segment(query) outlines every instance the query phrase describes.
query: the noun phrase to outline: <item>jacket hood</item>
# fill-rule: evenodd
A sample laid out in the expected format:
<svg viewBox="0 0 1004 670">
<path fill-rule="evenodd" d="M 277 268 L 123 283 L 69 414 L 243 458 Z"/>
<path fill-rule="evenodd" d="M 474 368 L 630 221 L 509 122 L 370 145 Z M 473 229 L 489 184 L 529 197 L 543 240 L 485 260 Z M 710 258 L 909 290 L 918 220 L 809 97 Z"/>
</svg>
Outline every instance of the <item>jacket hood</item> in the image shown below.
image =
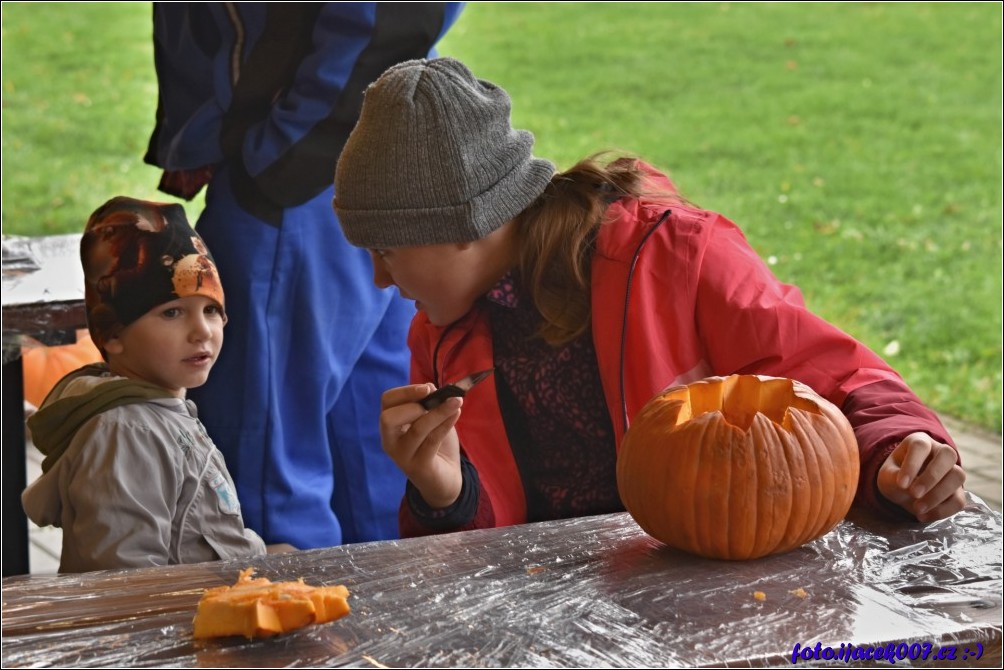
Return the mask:
<svg viewBox="0 0 1004 670">
<path fill-rule="evenodd" d="M 77 430 L 96 415 L 119 406 L 174 396 L 165 389 L 151 383 L 112 375 L 106 364 L 95 364 L 82 367 L 61 379 L 47 397 L 41 408 L 26 421 L 35 446 L 46 456 L 42 464 L 43 473 L 48 471 L 65 452 Z"/>
</svg>

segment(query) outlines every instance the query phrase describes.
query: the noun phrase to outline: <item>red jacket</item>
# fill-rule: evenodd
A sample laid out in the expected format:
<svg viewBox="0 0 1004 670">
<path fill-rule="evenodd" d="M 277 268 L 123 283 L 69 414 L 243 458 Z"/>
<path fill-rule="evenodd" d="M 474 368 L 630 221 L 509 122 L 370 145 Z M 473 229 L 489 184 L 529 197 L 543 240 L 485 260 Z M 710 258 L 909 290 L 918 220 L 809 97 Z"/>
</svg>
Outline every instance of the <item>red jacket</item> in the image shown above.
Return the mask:
<svg viewBox="0 0 1004 670">
<path fill-rule="evenodd" d="M 938 418 L 920 402 L 896 372 L 865 346 L 806 309 L 799 289 L 779 282 L 747 242 L 739 227 L 719 214 L 664 201 L 625 198 L 609 206 L 592 262 L 592 331 L 605 398 L 613 422 L 618 449 L 631 419 L 654 394 L 672 384 L 688 383 L 712 375 L 755 374 L 798 379 L 844 410 L 855 429 L 863 465 L 856 502 L 887 513 L 900 509 L 882 499 L 875 484 L 878 469 L 900 440 L 914 431 L 924 431 L 940 441 L 953 444 Z M 494 513 L 490 525 L 503 526 L 526 521 L 526 506 L 522 484 L 506 434 L 493 384 L 479 384 L 467 394 L 457 430 L 464 451 L 479 473 L 482 497 Z M 413 383 L 450 380 L 493 366 L 491 327 L 486 314 L 476 307 L 462 319 L 446 327 L 433 326 L 422 311 L 417 314 L 410 332 Z M 404 503 L 401 518 L 403 535 L 421 533 Z M 674 190 L 667 177 L 651 169 L 652 185 L 663 190 Z"/>
</svg>

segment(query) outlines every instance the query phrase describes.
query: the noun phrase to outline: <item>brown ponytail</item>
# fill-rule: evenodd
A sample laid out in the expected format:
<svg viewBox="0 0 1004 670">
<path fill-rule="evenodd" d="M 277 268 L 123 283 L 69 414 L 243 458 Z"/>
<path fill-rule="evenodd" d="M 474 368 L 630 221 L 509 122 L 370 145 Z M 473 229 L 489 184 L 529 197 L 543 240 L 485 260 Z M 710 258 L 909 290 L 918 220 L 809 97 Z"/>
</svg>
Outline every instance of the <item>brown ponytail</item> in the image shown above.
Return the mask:
<svg viewBox="0 0 1004 670">
<path fill-rule="evenodd" d="M 519 237 L 518 267 L 524 284 L 543 320 L 538 334 L 549 344 L 557 346 L 574 340 L 589 328 L 591 317 L 590 271 L 597 233 L 608 205 L 622 197 L 642 195 L 643 174 L 635 158 L 620 157 L 606 163 L 602 162 L 602 154 L 596 154 L 583 160 L 565 172 L 555 174 L 542 195 L 517 218 Z"/>
</svg>

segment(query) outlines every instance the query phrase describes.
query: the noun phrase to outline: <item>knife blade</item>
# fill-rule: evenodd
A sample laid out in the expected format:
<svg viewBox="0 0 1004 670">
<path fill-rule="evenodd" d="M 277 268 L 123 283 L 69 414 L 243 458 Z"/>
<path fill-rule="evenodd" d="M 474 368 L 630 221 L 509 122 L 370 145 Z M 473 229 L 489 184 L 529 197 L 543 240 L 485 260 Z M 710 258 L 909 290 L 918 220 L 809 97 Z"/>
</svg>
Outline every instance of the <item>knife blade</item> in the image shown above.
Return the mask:
<svg viewBox="0 0 1004 670">
<path fill-rule="evenodd" d="M 423 408 L 430 410 L 442 404 L 447 398 L 454 397 L 463 397 L 471 388 L 485 379 L 494 371 L 494 368 L 489 368 L 469 375 L 455 382 L 446 385 L 434 391 L 419 401 Z"/>
</svg>

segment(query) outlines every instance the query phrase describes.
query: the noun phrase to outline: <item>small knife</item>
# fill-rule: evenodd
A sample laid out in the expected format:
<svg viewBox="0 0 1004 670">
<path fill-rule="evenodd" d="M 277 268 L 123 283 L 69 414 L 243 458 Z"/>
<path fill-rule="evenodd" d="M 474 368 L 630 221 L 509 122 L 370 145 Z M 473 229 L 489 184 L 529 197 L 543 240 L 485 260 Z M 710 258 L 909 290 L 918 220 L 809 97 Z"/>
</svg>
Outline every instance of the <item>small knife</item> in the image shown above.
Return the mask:
<svg viewBox="0 0 1004 670">
<path fill-rule="evenodd" d="M 473 373 L 453 383 L 444 386 L 431 393 L 419 401 L 423 408 L 430 410 L 442 404 L 447 398 L 454 397 L 463 397 L 474 386 L 489 376 L 494 371 L 494 367 L 480 372 Z"/>
</svg>

